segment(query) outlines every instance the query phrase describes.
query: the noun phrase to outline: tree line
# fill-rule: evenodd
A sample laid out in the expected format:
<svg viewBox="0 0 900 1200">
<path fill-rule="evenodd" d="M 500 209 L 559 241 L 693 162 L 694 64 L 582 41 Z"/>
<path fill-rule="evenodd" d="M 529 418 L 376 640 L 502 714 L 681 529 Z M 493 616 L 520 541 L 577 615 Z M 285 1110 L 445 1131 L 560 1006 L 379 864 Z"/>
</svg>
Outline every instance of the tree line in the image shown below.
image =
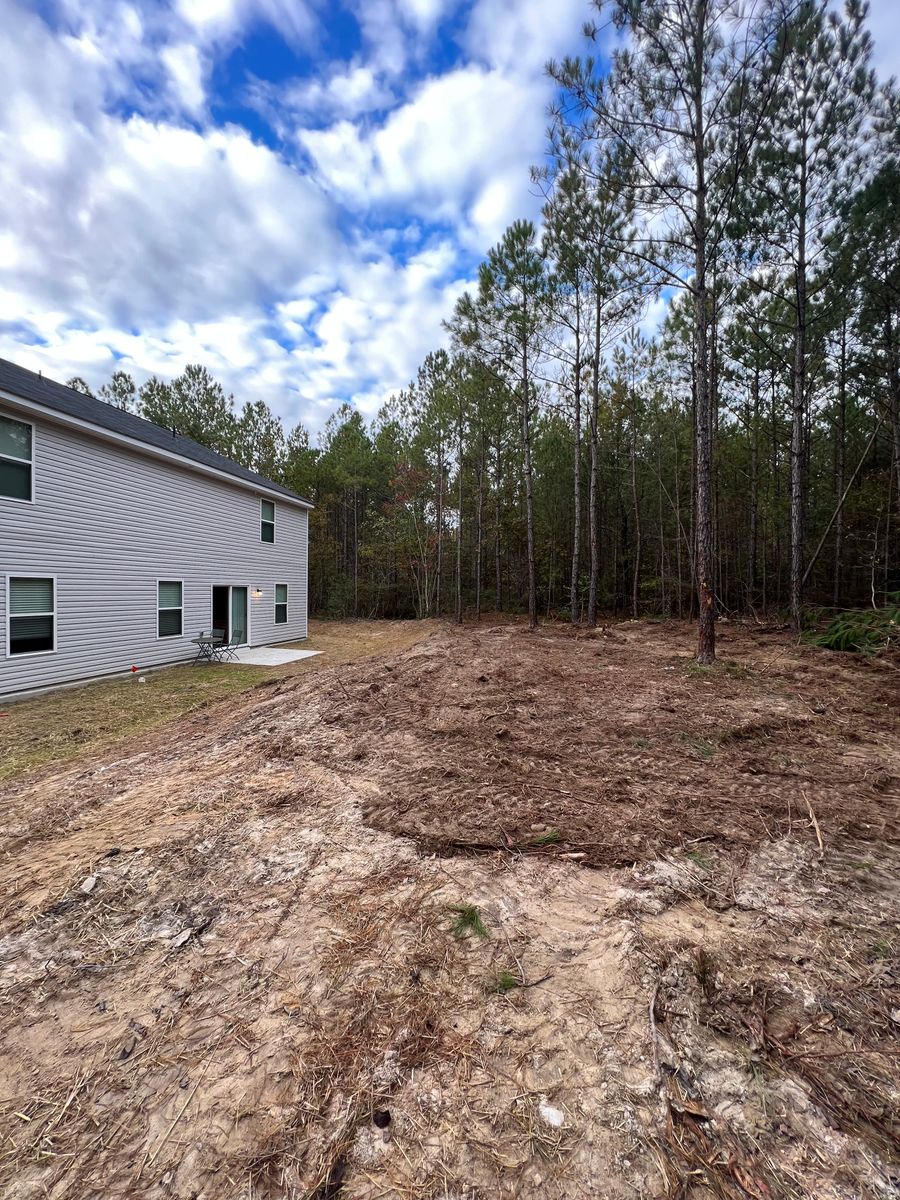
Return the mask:
<svg viewBox="0 0 900 1200">
<path fill-rule="evenodd" d="M 447 346 L 429 354 L 408 387 L 388 401 L 370 425 L 348 404 L 333 414 L 314 448 L 302 426 L 287 435 L 264 403 L 241 409 L 200 366 L 169 384 L 153 379 L 139 389 L 120 371 L 100 394 L 211 446 L 311 498 L 310 601 L 314 612 L 345 616 L 479 615 L 486 609 L 527 612 L 531 625 L 549 614 L 593 625 L 601 612 L 698 617 L 700 662 L 714 660 L 716 617 L 726 613 L 787 614 L 798 630 L 814 609 L 880 604 L 900 587 L 900 103 L 894 83 L 876 79 L 862 0 L 849 0 L 841 14 L 819 0 L 610 0 L 599 0 L 585 31 L 589 51 L 611 27 L 617 47 L 609 64 L 588 54 L 547 65 L 557 86 L 544 161 L 532 173 L 544 197 L 541 225 L 516 220 L 480 266 L 477 288 L 461 297 L 447 323 Z M 649 304 L 666 300 L 666 317 L 653 337 L 641 333 Z"/>
</svg>

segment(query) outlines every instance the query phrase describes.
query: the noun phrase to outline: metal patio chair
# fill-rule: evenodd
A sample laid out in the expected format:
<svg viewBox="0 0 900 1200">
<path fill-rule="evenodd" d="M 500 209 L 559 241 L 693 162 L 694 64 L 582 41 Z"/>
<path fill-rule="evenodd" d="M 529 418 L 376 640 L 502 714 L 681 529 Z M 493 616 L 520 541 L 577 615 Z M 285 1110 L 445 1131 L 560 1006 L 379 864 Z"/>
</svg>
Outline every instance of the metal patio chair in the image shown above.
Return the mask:
<svg viewBox="0 0 900 1200">
<path fill-rule="evenodd" d="M 245 631 L 236 629 L 232 633 L 230 640 L 223 643 L 217 652 L 217 656 L 220 661 L 237 661 L 237 656 L 236 652 L 237 648 L 243 644 L 245 639 Z"/>
</svg>

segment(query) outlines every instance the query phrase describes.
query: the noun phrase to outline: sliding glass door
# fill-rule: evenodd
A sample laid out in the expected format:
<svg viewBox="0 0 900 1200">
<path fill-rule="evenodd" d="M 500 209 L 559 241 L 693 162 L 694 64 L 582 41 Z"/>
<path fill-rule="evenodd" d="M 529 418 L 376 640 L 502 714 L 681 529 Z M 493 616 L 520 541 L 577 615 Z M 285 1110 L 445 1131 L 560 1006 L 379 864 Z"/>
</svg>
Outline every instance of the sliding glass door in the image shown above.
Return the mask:
<svg viewBox="0 0 900 1200">
<path fill-rule="evenodd" d="M 248 640 L 248 587 L 231 587 L 231 638 L 236 639 L 242 644 L 246 644 Z"/>
<path fill-rule="evenodd" d="M 248 590 L 247 586 L 215 585 L 212 589 L 212 629 L 223 631 L 226 642 L 238 635 L 240 644 L 249 644 L 248 611 Z"/>
</svg>

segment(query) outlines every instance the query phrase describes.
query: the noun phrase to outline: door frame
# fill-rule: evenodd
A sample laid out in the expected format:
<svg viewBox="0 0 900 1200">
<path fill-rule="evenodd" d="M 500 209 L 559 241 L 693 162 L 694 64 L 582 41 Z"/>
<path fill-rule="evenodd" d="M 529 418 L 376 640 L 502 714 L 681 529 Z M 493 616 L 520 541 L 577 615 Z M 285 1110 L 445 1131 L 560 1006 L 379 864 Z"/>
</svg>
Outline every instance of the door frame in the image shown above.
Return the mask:
<svg viewBox="0 0 900 1200">
<path fill-rule="evenodd" d="M 252 589 L 249 584 L 237 583 L 213 582 L 210 586 L 210 628 L 212 628 L 213 614 L 213 589 L 217 587 L 228 589 L 228 628 L 226 632 L 226 641 L 230 640 L 232 629 L 232 591 L 236 588 L 245 589 L 247 596 L 247 628 L 245 632 L 245 641 L 240 645 L 248 647 L 252 645 L 251 625 L 252 621 L 251 610 L 251 595 Z"/>
</svg>

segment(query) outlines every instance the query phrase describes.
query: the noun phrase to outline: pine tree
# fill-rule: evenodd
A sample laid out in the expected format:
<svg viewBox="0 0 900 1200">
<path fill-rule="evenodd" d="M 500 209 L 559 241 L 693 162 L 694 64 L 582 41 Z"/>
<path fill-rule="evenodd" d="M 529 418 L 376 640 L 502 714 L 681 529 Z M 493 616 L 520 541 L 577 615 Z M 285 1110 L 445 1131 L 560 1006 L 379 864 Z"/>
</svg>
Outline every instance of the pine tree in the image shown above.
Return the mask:
<svg viewBox="0 0 900 1200">
<path fill-rule="evenodd" d="M 238 440 L 238 425 L 233 399 L 202 365 L 188 365 L 182 374 L 168 385 L 154 376 L 142 386 L 139 393 L 140 409 L 143 416 L 156 424 L 173 430 L 229 457 L 235 457 Z"/>
<path fill-rule="evenodd" d="M 766 110 L 762 136 L 757 142 L 752 160 L 755 207 L 752 226 L 759 240 L 759 259 L 789 262 L 786 275 L 775 269 L 770 284 L 792 309 L 793 341 L 790 465 L 790 608 L 795 631 L 800 629 L 804 571 L 806 444 L 808 417 L 811 355 L 821 352 L 831 281 L 828 259 L 823 252 L 838 215 L 838 197 L 861 169 L 863 144 L 862 133 L 875 81 L 867 66 L 870 39 L 863 26 L 865 8 L 856 0 L 850 0 L 843 21 L 821 0 L 801 0 L 786 25 L 786 41 L 766 72 L 774 81 L 774 102 Z"/>
<path fill-rule="evenodd" d="M 537 626 L 537 588 L 535 564 L 534 497 L 534 473 L 532 457 L 532 423 L 537 410 L 538 392 L 535 380 L 547 318 L 547 279 L 533 224 L 529 221 L 517 221 L 508 229 L 498 245 L 490 250 L 480 269 L 477 324 L 494 339 L 500 368 L 517 398 L 523 451 L 522 469 L 525 494 L 527 541 L 528 608 L 530 629 Z"/>
<path fill-rule="evenodd" d="M 137 388 L 131 375 L 123 370 L 116 370 L 113 374 L 109 383 L 102 386 L 97 393 L 97 398 L 120 409 L 135 413 L 139 411 Z"/>
<path fill-rule="evenodd" d="M 627 249 L 672 286 L 687 286 L 693 300 L 696 465 L 695 469 L 696 573 L 700 611 L 698 662 L 711 663 L 715 656 L 715 578 L 712 477 L 712 434 L 715 423 L 713 350 L 709 341 L 712 317 L 711 266 L 718 256 L 741 169 L 756 138 L 764 105 L 754 83 L 773 32 L 751 20 L 732 0 L 687 0 L 674 6 L 667 0 L 595 0 L 594 7 L 628 38 L 625 48 L 614 51 L 610 75 L 601 75 L 593 57 L 549 65 L 552 76 L 577 101 L 596 138 L 613 146 L 625 146 L 633 166 L 644 228 Z M 594 40 L 600 35 L 596 22 L 585 31 Z"/>
</svg>

